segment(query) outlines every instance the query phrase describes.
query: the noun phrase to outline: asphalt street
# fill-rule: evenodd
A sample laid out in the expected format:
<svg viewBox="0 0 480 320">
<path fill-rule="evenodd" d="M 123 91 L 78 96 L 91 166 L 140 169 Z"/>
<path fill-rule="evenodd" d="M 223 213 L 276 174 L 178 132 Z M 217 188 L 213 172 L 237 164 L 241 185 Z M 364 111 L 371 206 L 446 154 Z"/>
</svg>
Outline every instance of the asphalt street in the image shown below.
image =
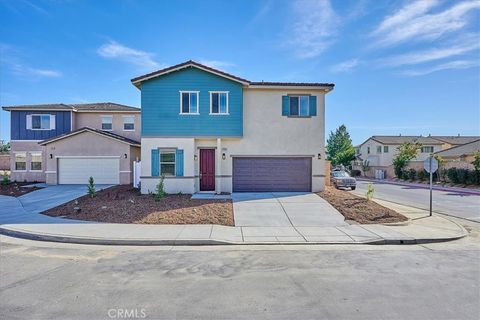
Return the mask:
<svg viewBox="0 0 480 320">
<path fill-rule="evenodd" d="M 479 319 L 480 311 L 478 228 L 474 236 L 451 242 L 426 245 L 371 246 L 367 245 L 301 246 L 230 246 L 194 247 L 126 247 L 59 244 L 0 237 L 0 319 L 125 319 L 127 315 L 137 319 L 406 319 Z"/>
<path fill-rule="evenodd" d="M 439 213 L 445 214 L 460 218 L 466 219 L 480 223 L 480 196 L 464 194 L 453 192 L 438 191 L 433 190 L 433 211 Z M 380 183 L 373 183 L 375 188 L 374 198 L 411 206 L 428 210 L 429 208 L 429 190 L 411 187 Z M 353 193 L 361 195 L 365 195 L 367 188 L 368 182 L 364 181 L 357 181 L 357 189 Z"/>
</svg>

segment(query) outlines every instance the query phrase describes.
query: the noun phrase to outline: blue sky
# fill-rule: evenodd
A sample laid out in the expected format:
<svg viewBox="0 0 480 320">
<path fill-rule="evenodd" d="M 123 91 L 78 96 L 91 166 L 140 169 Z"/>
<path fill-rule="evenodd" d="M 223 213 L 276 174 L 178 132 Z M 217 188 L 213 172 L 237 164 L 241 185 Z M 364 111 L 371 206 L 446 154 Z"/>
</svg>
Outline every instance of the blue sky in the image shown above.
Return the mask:
<svg viewBox="0 0 480 320">
<path fill-rule="evenodd" d="M 0 0 L 0 105 L 51 103 L 75 103 L 111 101 L 140 107 L 140 93 L 129 81 L 133 77 L 191 59 L 254 81 L 293 81 L 332 82 L 336 84 L 335 90 L 327 96 L 326 125 L 327 133 L 343 123 L 347 125 L 355 145 L 370 136 L 380 134 L 431 135 L 480 135 L 480 0 L 439 1 L 338 0 L 334 1 L 150 1 Z M 0 111 L 0 138 L 9 140 L 9 113 Z"/>
</svg>

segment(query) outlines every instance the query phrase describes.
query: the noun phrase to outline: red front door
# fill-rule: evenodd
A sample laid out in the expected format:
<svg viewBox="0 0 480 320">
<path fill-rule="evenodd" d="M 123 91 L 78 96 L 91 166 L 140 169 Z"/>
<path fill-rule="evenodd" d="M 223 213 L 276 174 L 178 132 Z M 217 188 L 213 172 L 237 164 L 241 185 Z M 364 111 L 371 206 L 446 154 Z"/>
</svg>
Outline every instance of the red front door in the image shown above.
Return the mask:
<svg viewBox="0 0 480 320">
<path fill-rule="evenodd" d="M 215 191 L 215 149 L 200 149 L 200 191 Z"/>
</svg>

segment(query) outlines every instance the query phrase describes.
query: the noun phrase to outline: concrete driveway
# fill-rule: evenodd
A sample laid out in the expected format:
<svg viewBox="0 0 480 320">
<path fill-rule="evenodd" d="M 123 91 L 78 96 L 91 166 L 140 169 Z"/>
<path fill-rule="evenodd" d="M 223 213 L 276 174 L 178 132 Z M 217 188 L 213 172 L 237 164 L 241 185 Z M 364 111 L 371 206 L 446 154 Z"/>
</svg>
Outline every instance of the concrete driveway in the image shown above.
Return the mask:
<svg viewBox="0 0 480 320">
<path fill-rule="evenodd" d="M 51 185 L 39 190 L 34 191 L 18 197 L 0 196 L 0 224 L 15 223 L 69 223 L 80 222 L 76 220 L 57 218 L 39 214 L 44 211 L 75 199 L 86 194 L 87 185 Z M 97 191 L 110 187 L 110 185 L 95 185 Z"/>
<path fill-rule="evenodd" d="M 235 226 L 250 227 L 293 227 L 328 226 L 342 226 L 346 224 L 342 215 L 326 201 L 314 193 L 306 193 L 277 192 L 273 193 L 233 193 L 232 196 L 235 222 Z"/>
</svg>

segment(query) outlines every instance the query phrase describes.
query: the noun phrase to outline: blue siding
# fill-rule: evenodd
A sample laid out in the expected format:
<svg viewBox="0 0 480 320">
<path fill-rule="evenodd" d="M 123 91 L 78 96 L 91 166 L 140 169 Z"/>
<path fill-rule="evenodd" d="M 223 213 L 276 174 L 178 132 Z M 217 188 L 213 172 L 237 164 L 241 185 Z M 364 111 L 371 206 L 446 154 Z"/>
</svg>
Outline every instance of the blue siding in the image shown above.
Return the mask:
<svg viewBox="0 0 480 320">
<path fill-rule="evenodd" d="M 243 89 L 241 84 L 212 74 L 196 68 L 188 68 L 143 82 L 141 87 L 142 129 L 142 136 L 205 137 L 241 137 L 243 133 Z M 209 91 L 229 91 L 229 115 L 210 115 L 210 96 Z M 199 115 L 180 115 L 180 91 L 199 91 Z"/>
<path fill-rule="evenodd" d="M 71 111 L 11 111 L 11 140 L 42 140 L 54 137 L 71 131 Z M 48 114 L 55 115 L 55 130 L 28 130 L 26 120 L 28 114 Z"/>
</svg>

